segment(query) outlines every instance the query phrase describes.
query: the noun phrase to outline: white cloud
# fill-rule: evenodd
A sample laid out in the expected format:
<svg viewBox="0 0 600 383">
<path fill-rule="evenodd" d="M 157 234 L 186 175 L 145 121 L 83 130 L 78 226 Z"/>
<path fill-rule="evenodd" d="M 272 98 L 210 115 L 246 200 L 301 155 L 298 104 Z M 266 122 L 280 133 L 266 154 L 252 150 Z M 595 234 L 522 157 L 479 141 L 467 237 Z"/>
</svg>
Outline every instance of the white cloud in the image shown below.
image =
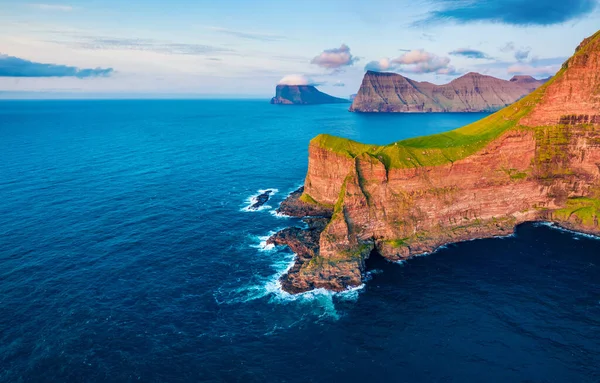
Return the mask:
<svg viewBox="0 0 600 383">
<path fill-rule="evenodd" d="M 306 76 L 302 75 L 295 74 L 291 75 L 288 75 L 283 77 L 278 83 L 278 85 L 313 85 L 314 83 L 311 79 Z"/>
<path fill-rule="evenodd" d="M 450 75 L 456 74 L 456 69 L 451 65 L 449 65 L 450 61 L 449 57 L 441 57 L 429 52 L 422 50 L 412 50 L 392 60 L 386 58 L 376 61 L 372 61 L 367 64 L 365 70 L 382 71 L 391 70 L 418 74 L 433 73 L 437 74 Z"/>
<path fill-rule="evenodd" d="M 245 31 L 235 30 L 230 29 L 226 28 L 211 26 L 207 26 L 206 29 L 216 32 L 244 39 L 263 41 L 265 42 L 272 41 L 276 41 L 288 39 L 285 36 L 267 33 L 261 33 Z"/>
<path fill-rule="evenodd" d="M 560 68 L 560 65 L 535 66 L 523 63 L 519 63 L 509 67 L 507 71 L 509 75 L 528 75 L 536 77 L 549 77 L 555 75 Z"/>
<path fill-rule="evenodd" d="M 58 11 L 69 12 L 73 10 L 73 7 L 68 5 L 52 4 L 46 4 L 39 3 L 35 4 L 31 4 L 31 6 L 41 10 L 52 11 Z"/>
<path fill-rule="evenodd" d="M 388 70 L 391 68 L 390 61 L 389 59 L 385 58 L 376 61 L 372 61 L 366 64 L 365 69 L 366 70 L 376 71 L 379 72 Z"/>
<path fill-rule="evenodd" d="M 317 56 L 312 59 L 311 63 L 327 69 L 336 69 L 340 68 L 344 66 L 349 66 L 354 64 L 358 59 L 351 54 L 350 49 L 347 45 L 343 44 L 338 48 L 329 49 L 325 50 Z"/>
</svg>

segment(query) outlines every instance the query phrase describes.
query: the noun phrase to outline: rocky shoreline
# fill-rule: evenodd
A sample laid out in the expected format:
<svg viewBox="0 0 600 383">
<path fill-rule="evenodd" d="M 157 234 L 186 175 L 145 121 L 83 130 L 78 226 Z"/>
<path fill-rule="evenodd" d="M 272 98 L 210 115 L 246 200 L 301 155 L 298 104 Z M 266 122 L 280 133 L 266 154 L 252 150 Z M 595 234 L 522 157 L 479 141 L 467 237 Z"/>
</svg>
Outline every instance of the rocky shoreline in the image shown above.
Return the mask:
<svg viewBox="0 0 600 383">
<path fill-rule="evenodd" d="M 301 187 L 293 192 L 282 202 L 276 213 L 293 217 L 302 218 L 302 221 L 307 224 L 307 228 L 291 227 L 282 230 L 273 235 L 267 240 L 267 244 L 272 244 L 278 246 L 288 246 L 296 255 L 296 260 L 292 267 L 280 280 L 283 290 L 289 293 L 294 294 L 300 293 L 314 289 L 319 287 L 312 285 L 308 285 L 303 288 L 298 286 L 295 282 L 300 275 L 300 271 L 303 265 L 311 261 L 319 252 L 319 242 L 321 234 L 329 222 L 333 212 L 331 209 L 327 209 L 315 204 L 314 205 L 306 203 L 300 200 L 305 187 Z"/>
<path fill-rule="evenodd" d="M 355 278 L 351 275 L 345 275 L 340 269 L 334 274 L 317 273 L 315 277 L 307 278 L 306 267 L 319 255 L 321 235 L 331 220 L 331 210 L 304 202 L 300 199 L 305 187 L 301 187 L 286 198 L 281 204 L 277 211 L 282 214 L 299 218 L 306 224 L 307 228 L 289 227 L 276 233 L 268 239 L 266 243 L 278 246 L 288 246 L 296 255 L 295 263 L 280 279 L 282 289 L 291 294 L 297 294 L 320 288 L 338 292 L 344 291 L 359 286 L 365 281 L 366 273 L 364 262 L 359 266 L 360 279 Z M 504 237 L 512 235 L 517 225 L 524 222 L 507 220 L 493 222 L 493 224 L 476 226 L 471 230 L 464 230 L 464 232 L 446 236 L 442 234 L 438 237 L 432 238 L 407 249 L 402 253 L 387 252 L 381 244 L 376 244 L 372 247 L 390 262 L 397 262 L 404 261 L 413 257 L 431 253 L 447 245 L 480 239 Z M 545 220 L 540 216 L 541 220 L 533 220 L 529 222 L 549 223 L 557 229 L 577 234 L 590 236 L 600 239 L 597 232 L 586 230 L 565 222 L 561 224 Z M 364 260 L 368 259 L 369 255 L 364 255 Z"/>
<path fill-rule="evenodd" d="M 325 273 L 320 271 L 314 275 L 306 273 L 311 261 L 315 262 L 319 257 L 321 235 L 331 220 L 333 211 L 322 206 L 305 202 L 300 199 L 304 191 L 304 186 L 291 193 L 280 205 L 276 213 L 302 219 L 307 228 L 289 227 L 276 233 L 267 240 L 267 244 L 272 244 L 278 246 L 288 246 L 296 255 L 295 263 L 280 279 L 282 289 L 291 294 L 297 294 L 320 288 L 338 292 L 344 291 L 362 285 L 366 276 L 366 271 L 364 263 L 372 249 L 383 249 L 381 244 L 375 245 L 374 241 L 368 241 L 368 249 L 367 254 L 361 254 L 361 261 L 358 267 L 359 275 L 357 279 L 355 267 L 339 267 L 333 272 Z M 437 238 L 424 241 L 402 253 L 387 252 L 383 251 L 382 256 L 390 262 L 402 261 L 418 255 L 429 253 L 447 244 L 513 234 L 514 222 L 496 222 L 488 227 L 484 225 L 473 228 L 462 233 L 455 233 L 447 238 L 442 235 Z"/>
</svg>

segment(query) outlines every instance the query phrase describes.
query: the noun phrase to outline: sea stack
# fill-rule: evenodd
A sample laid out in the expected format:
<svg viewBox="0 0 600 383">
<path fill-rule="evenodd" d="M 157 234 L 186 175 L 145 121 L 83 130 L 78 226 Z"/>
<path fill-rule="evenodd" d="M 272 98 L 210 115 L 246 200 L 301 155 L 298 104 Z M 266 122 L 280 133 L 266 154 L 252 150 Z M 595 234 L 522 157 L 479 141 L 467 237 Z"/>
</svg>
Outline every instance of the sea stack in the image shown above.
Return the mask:
<svg viewBox="0 0 600 383">
<path fill-rule="evenodd" d="M 271 104 L 290 105 L 300 105 L 323 104 L 350 103 L 349 99 L 338 98 L 319 91 L 314 85 L 280 85 L 282 84 L 276 86 L 276 95 L 270 100 Z"/>
<path fill-rule="evenodd" d="M 365 75 L 359 90 L 350 107 L 350 111 L 367 113 L 382 112 L 402 112 L 406 113 L 415 112 L 425 113 L 430 112 L 494 112 L 515 102 L 539 87 L 546 81 L 538 80 L 530 76 L 516 76 L 508 81 L 472 72 L 458 78 L 445 85 L 437 85 L 427 82 L 419 82 L 395 73 L 385 73 L 369 71 Z"/>
<path fill-rule="evenodd" d="M 308 232 L 284 233 L 273 238 L 274 243 L 285 244 L 295 240 L 294 249 L 299 251 L 296 264 L 280 281 L 286 292 L 297 293 L 317 288 L 340 291 L 363 284 L 365 276 L 365 260 L 374 250 L 390 261 L 400 261 L 419 254 L 430 252 L 447 243 L 511 234 L 517 224 L 529 221 L 548 221 L 567 229 L 600 235 L 600 86 L 600 31 L 583 42 L 555 76 L 531 94 L 485 119 L 456 130 L 440 134 L 403 140 L 384 146 L 368 145 L 329 135 L 319 135 L 310 142 L 308 168 L 303 192 L 294 194 L 280 209 L 292 215 L 319 215 L 328 222 L 309 224 Z M 396 79 L 411 90 L 409 79 Z"/>
</svg>

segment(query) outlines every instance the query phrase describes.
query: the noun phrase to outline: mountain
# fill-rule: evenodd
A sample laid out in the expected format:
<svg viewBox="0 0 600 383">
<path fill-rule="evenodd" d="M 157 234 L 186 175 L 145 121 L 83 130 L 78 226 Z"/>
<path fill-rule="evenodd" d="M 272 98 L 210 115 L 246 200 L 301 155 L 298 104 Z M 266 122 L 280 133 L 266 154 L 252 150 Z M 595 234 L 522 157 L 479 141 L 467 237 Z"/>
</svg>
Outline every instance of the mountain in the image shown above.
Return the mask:
<svg viewBox="0 0 600 383">
<path fill-rule="evenodd" d="M 271 104 L 294 105 L 322 104 L 341 103 L 349 103 L 350 101 L 346 99 L 334 97 L 319 91 L 314 86 L 308 85 L 277 85 L 276 90 L 276 95 L 270 100 Z"/>
<path fill-rule="evenodd" d="M 374 250 L 392 262 L 433 251 L 446 243 L 513 234 L 515 225 L 529 221 L 547 221 L 567 229 L 596 235 L 600 235 L 600 31 L 583 42 L 557 75 L 527 97 L 475 123 L 446 133 L 403 140 L 384 146 L 368 145 L 329 135 L 319 135 L 310 141 L 308 170 L 303 189 L 291 195 L 280 207 L 280 212 L 302 217 L 309 216 L 306 229 L 295 228 L 285 229 L 272 237 L 270 243 L 290 246 L 298 255 L 296 263 L 280 281 L 286 291 L 294 293 L 320 288 L 339 291 L 361 285 L 365 279 L 365 260 Z"/>
<path fill-rule="evenodd" d="M 537 80 L 529 76 L 516 76 L 508 81 L 472 72 L 456 79 L 445 85 L 437 85 L 427 82 L 418 82 L 395 73 L 386 73 L 367 71 L 357 95 L 353 101 L 350 111 L 357 112 L 485 112 L 496 111 L 513 103 L 536 89 L 543 84 L 544 80 Z"/>
</svg>

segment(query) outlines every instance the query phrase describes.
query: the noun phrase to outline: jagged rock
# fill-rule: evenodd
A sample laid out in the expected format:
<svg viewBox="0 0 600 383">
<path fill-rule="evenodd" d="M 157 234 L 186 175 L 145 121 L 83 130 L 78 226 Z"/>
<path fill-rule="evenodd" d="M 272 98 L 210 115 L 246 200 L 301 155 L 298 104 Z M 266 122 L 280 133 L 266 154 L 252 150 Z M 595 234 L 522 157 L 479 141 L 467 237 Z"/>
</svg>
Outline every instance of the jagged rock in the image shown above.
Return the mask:
<svg viewBox="0 0 600 383">
<path fill-rule="evenodd" d="M 255 202 L 248 208 L 251 210 L 257 210 L 267 202 L 268 202 L 269 198 L 273 191 L 271 190 L 267 190 L 256 197 L 255 198 Z"/>
<path fill-rule="evenodd" d="M 332 215 L 333 209 L 316 203 L 306 203 L 300 200 L 304 190 L 304 187 L 300 187 L 299 189 L 293 192 L 282 202 L 277 210 L 277 213 L 295 217 L 323 217 L 330 218 Z"/>
</svg>

